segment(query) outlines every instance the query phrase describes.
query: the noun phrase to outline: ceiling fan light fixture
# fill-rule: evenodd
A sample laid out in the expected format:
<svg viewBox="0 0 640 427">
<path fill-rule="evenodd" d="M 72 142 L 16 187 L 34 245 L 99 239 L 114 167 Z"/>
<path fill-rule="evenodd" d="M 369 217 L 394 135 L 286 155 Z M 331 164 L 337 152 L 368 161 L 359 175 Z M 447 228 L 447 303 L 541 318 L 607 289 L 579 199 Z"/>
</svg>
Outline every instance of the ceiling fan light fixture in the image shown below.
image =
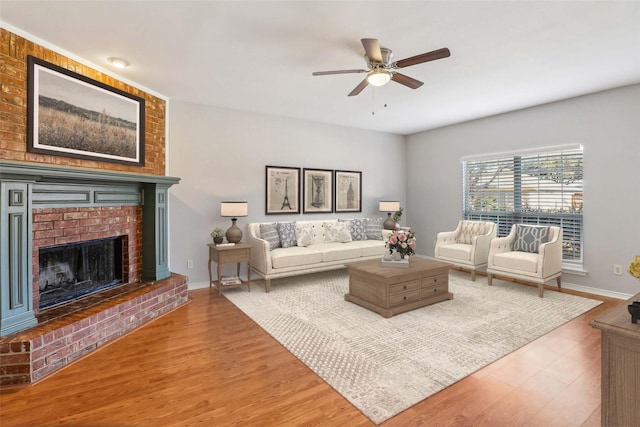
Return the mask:
<svg viewBox="0 0 640 427">
<path fill-rule="evenodd" d="M 382 86 L 391 81 L 392 73 L 382 68 L 378 68 L 371 71 L 367 76 L 367 82 L 374 86 Z"/>
</svg>

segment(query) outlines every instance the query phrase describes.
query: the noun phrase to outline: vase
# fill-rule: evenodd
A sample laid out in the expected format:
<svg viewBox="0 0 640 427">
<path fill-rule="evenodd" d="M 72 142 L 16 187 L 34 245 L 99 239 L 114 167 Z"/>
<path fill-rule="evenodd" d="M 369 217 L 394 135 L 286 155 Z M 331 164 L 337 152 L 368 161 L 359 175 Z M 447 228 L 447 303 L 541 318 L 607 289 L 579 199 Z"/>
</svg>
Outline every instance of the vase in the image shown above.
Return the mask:
<svg viewBox="0 0 640 427">
<path fill-rule="evenodd" d="M 219 244 L 223 242 L 223 237 L 214 237 L 213 240 L 215 244 Z"/>
</svg>

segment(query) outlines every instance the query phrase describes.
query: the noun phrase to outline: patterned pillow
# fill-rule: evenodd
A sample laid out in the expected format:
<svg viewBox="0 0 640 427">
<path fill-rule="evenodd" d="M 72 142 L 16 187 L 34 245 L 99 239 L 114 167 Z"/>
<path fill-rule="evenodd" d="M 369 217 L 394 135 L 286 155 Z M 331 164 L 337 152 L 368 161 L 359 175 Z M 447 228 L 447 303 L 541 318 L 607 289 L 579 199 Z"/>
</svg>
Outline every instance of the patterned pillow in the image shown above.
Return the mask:
<svg viewBox="0 0 640 427">
<path fill-rule="evenodd" d="M 348 227 L 346 222 L 336 222 L 324 222 L 325 232 L 325 242 L 329 243 L 332 242 L 338 242 L 343 243 L 352 241 L 351 234 Z"/>
<path fill-rule="evenodd" d="M 295 229 L 297 246 L 304 247 L 308 246 L 313 243 L 314 239 L 313 226 L 310 224 L 302 224 L 295 222 Z"/>
<path fill-rule="evenodd" d="M 277 226 L 278 233 L 282 249 L 283 248 L 292 247 L 297 245 L 295 230 L 295 222 L 287 222 L 285 223 L 278 223 Z"/>
<path fill-rule="evenodd" d="M 260 224 L 260 235 L 262 239 L 266 240 L 269 244 L 271 250 L 281 247 L 281 245 L 276 223 L 271 223 L 267 224 Z"/>
<path fill-rule="evenodd" d="M 366 218 L 365 229 L 367 240 L 383 240 L 382 234 L 383 222 L 383 218 Z"/>
<path fill-rule="evenodd" d="M 550 231 L 549 227 L 539 226 L 516 225 L 515 239 L 512 250 L 533 253 L 538 253 L 540 245 L 549 241 L 549 237 Z"/>
<path fill-rule="evenodd" d="M 349 224 L 349 230 L 353 241 L 367 240 L 366 229 L 366 219 L 356 219 L 346 220 L 341 219 L 337 220 Z"/>
<path fill-rule="evenodd" d="M 457 243 L 469 244 L 473 244 L 473 237 L 484 234 L 484 222 L 474 222 L 464 221 L 457 239 Z"/>
</svg>

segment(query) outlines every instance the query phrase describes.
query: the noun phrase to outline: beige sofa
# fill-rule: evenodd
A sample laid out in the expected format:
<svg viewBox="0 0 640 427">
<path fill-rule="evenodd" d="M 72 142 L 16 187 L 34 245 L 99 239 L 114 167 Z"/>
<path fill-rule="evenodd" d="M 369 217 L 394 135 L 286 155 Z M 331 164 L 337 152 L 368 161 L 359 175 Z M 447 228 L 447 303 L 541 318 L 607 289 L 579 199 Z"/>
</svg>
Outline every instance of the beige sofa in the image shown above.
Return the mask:
<svg viewBox="0 0 640 427">
<path fill-rule="evenodd" d="M 339 220 L 316 220 L 314 221 L 300 221 L 251 223 L 247 225 L 246 243 L 252 245 L 251 258 L 252 269 L 263 277 L 265 281 L 265 291 L 269 292 L 272 279 L 344 268 L 346 263 L 372 259 L 379 259 L 383 256 L 390 231 L 382 229 L 382 221 L 378 219 L 380 227 L 368 227 L 369 238 L 380 234 L 379 240 L 354 240 L 363 236 L 353 236 L 350 241 L 333 241 L 327 242 L 327 235 L 335 237 L 334 231 Z M 305 244 L 286 247 L 271 248 L 270 242 L 261 235 L 261 224 L 292 224 L 298 227 L 302 227 L 311 230 L 312 234 Z M 346 225 L 351 222 L 342 220 Z"/>
</svg>

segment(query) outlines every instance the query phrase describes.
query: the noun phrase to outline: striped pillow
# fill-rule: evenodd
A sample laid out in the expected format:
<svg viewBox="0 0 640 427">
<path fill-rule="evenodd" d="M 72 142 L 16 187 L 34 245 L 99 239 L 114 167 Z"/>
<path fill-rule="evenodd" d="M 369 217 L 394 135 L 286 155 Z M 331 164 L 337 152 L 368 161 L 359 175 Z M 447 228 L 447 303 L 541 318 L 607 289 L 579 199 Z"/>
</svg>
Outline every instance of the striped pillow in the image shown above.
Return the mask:
<svg viewBox="0 0 640 427">
<path fill-rule="evenodd" d="M 280 239 L 279 237 L 277 228 L 275 223 L 270 223 L 266 224 L 260 224 L 260 235 L 262 239 L 266 240 L 269 244 L 271 250 L 281 247 Z"/>
</svg>

